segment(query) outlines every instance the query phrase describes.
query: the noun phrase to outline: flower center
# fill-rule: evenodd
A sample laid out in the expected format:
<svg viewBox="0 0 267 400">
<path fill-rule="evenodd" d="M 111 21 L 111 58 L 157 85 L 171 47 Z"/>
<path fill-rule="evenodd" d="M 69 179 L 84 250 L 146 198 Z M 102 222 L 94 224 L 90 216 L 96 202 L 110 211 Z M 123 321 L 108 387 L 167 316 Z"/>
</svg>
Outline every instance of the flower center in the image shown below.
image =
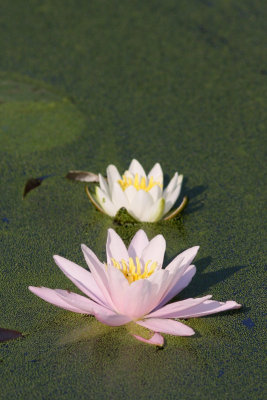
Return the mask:
<svg viewBox="0 0 267 400">
<path fill-rule="evenodd" d="M 125 175 L 122 176 L 122 179 L 118 180 L 118 182 L 123 190 L 125 190 L 130 186 L 134 186 L 139 192 L 139 190 L 143 190 L 147 192 L 151 190 L 154 186 L 158 185 L 161 189 L 162 188 L 162 184 L 160 182 L 154 181 L 153 177 L 150 177 L 148 184 L 145 177 L 140 176 L 140 178 L 139 179 L 139 174 L 135 174 L 135 175 L 134 179 Z"/>
<path fill-rule="evenodd" d="M 153 262 L 150 260 L 146 262 L 144 267 L 141 266 L 140 260 L 137 256 L 135 259 L 135 264 L 133 258 L 129 257 L 129 261 L 128 263 L 123 259 L 119 262 L 112 258 L 111 259 L 114 267 L 120 270 L 124 275 L 130 284 L 136 280 L 148 278 L 155 270 L 157 266 L 157 262 L 150 263 Z M 148 268 L 149 264 L 151 264 L 150 267 L 149 266 Z"/>
</svg>

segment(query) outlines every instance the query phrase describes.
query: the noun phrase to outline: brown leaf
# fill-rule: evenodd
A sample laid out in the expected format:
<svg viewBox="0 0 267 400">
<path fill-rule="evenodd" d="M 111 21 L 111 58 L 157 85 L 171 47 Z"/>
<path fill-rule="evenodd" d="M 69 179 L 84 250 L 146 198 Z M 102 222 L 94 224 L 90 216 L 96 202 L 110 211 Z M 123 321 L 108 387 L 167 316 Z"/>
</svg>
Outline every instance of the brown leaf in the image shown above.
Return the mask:
<svg viewBox="0 0 267 400">
<path fill-rule="evenodd" d="M 52 176 L 54 175 L 45 175 L 45 176 L 34 178 L 29 178 L 24 187 L 23 196 L 23 200 L 27 194 L 32 190 L 41 185 L 42 181 L 47 178 Z"/>
<path fill-rule="evenodd" d="M 18 331 L 12 330 L 1 328 L 0 329 L 0 342 L 16 339 L 20 337 L 23 337 L 22 333 L 21 333 Z"/>
<path fill-rule="evenodd" d="M 94 182 L 99 182 L 99 176 L 91 172 L 86 171 L 72 170 L 68 172 L 68 173 L 66 176 L 67 179 L 78 181 L 91 183 Z"/>
</svg>

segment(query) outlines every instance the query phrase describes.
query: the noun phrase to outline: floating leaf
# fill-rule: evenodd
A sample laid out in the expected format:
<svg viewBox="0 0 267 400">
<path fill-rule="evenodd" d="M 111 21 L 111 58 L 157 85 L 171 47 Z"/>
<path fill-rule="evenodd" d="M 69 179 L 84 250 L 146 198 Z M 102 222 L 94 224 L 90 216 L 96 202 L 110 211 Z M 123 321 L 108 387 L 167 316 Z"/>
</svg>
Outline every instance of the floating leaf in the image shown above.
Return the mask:
<svg viewBox="0 0 267 400">
<path fill-rule="evenodd" d="M 71 172 L 70 170 L 66 176 L 67 179 L 78 181 L 91 183 L 95 182 L 99 182 L 99 178 L 98 175 L 91 172 L 75 170 L 72 170 Z"/>
<path fill-rule="evenodd" d="M 45 176 L 34 178 L 29 178 L 24 187 L 23 198 L 24 199 L 27 194 L 32 190 L 41 185 L 42 181 L 47 178 L 52 176 L 54 175 L 45 175 Z"/>
<path fill-rule="evenodd" d="M 21 333 L 18 331 L 12 330 L 1 328 L 0 329 L 0 342 L 11 340 L 18 339 L 16 338 L 23 337 L 22 333 Z"/>
<path fill-rule="evenodd" d="M 188 203 L 188 198 L 186 195 L 183 199 L 182 203 L 180 204 L 178 208 L 177 208 L 169 214 L 164 218 L 162 219 L 165 220 L 169 220 L 173 218 L 183 211 L 186 206 Z"/>
</svg>

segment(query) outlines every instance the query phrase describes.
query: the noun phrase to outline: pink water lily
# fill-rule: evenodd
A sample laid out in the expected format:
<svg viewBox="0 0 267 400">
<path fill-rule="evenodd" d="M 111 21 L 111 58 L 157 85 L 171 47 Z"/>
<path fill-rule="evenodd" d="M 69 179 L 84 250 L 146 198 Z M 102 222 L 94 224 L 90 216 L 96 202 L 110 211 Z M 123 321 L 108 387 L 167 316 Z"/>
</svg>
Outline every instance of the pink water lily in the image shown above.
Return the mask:
<svg viewBox="0 0 267 400">
<path fill-rule="evenodd" d="M 87 297 L 65 290 L 40 287 L 28 287 L 32 292 L 44 300 L 64 309 L 83 314 L 94 315 L 101 323 L 112 326 L 119 326 L 133 322 L 152 332 L 149 339 L 136 335 L 132 335 L 137 339 L 146 343 L 162 346 L 165 341 L 160 333 L 182 336 L 190 336 L 194 334 L 194 329 L 175 319 L 185 319 L 199 317 L 242 307 L 234 301 L 221 302 L 210 300 L 210 295 L 199 298 L 191 298 L 166 304 L 188 285 L 196 272 L 195 266 L 191 264 L 198 251 L 198 246 L 193 247 L 178 255 L 164 270 L 162 266 L 166 245 L 163 235 L 158 235 L 149 241 L 144 231 L 140 229 L 134 236 L 127 250 L 122 240 L 113 229 L 109 229 L 106 247 L 107 263 L 100 262 L 94 253 L 87 246 L 81 245 L 85 259 L 91 272 L 64 258 L 57 255 L 53 258 L 62 271 Z"/>
</svg>

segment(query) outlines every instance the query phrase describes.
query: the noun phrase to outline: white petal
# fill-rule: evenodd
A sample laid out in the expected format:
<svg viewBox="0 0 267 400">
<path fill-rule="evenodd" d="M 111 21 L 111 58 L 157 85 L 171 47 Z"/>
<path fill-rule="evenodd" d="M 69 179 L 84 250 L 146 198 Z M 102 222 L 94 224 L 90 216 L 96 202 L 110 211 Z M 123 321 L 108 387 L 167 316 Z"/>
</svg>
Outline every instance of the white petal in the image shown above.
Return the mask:
<svg viewBox="0 0 267 400">
<path fill-rule="evenodd" d="M 147 261 L 151 260 L 153 262 L 157 262 L 158 266 L 162 266 L 165 252 L 166 248 L 166 241 L 162 235 L 158 235 L 154 237 L 144 249 L 141 256 L 141 260 L 144 265 Z"/>
<path fill-rule="evenodd" d="M 177 186 L 172 192 L 165 194 L 165 202 L 164 215 L 170 210 L 175 203 L 181 191 L 181 184 Z"/>
<path fill-rule="evenodd" d="M 163 172 L 161 167 L 159 163 L 156 163 L 151 170 L 148 175 L 148 179 L 149 178 L 153 177 L 154 181 L 160 182 L 160 184 L 163 184 Z"/>
<path fill-rule="evenodd" d="M 138 174 L 140 179 L 141 176 L 142 177 L 146 177 L 146 174 L 141 164 L 135 159 L 133 159 L 129 167 L 129 171 L 135 176 L 135 174 Z"/>
<path fill-rule="evenodd" d="M 137 193 L 137 189 L 132 185 L 127 188 L 126 188 L 124 192 L 126 196 L 130 206 L 131 208 L 131 204 Z"/>
<path fill-rule="evenodd" d="M 168 185 L 164 190 L 163 192 L 163 196 L 166 197 L 166 195 L 172 192 L 176 187 L 178 183 L 178 174 L 176 171 L 175 173 Z"/>
<path fill-rule="evenodd" d="M 150 194 L 154 201 L 155 202 L 160 198 L 162 197 L 162 188 L 160 186 L 156 185 L 149 190 L 149 194 Z"/>
<path fill-rule="evenodd" d="M 146 319 L 143 321 L 137 321 L 136 323 L 147 328 L 152 330 L 152 331 L 164 333 L 173 335 L 182 336 L 190 336 L 194 334 L 194 333 L 193 329 L 180 322 L 171 320 L 172 319 L 166 319 L 152 318 L 150 319 Z"/>
<path fill-rule="evenodd" d="M 123 190 L 118 182 L 116 182 L 113 184 L 112 195 L 112 201 L 116 208 L 117 209 L 124 207 L 127 209 L 129 207 L 129 203 L 127 198 Z"/>
<path fill-rule="evenodd" d="M 143 249 L 148 245 L 149 241 L 146 234 L 143 230 L 140 229 L 134 236 L 132 239 L 128 249 L 128 255 L 134 259 L 136 257 L 140 258 L 142 253 Z"/>
<path fill-rule="evenodd" d="M 136 219 L 140 221 L 146 221 L 146 215 L 147 217 L 149 211 L 153 204 L 153 200 L 149 193 L 144 191 L 145 190 L 138 190 L 132 201 L 128 210 L 129 214 L 133 216 Z"/>
<path fill-rule="evenodd" d="M 101 174 L 97 175 L 99 176 L 99 182 L 101 190 L 109 197 L 110 197 L 110 192 L 108 184 L 106 180 Z"/>
<path fill-rule="evenodd" d="M 113 258 L 117 261 L 120 262 L 123 258 L 127 263 L 129 259 L 128 252 L 124 243 L 120 237 L 112 228 L 108 229 L 108 233 L 106 245 L 107 263 L 108 264 L 113 265 L 111 258 Z"/>
<path fill-rule="evenodd" d="M 147 214 L 146 220 L 145 218 L 144 221 L 149 222 L 155 222 L 159 221 L 162 217 L 164 213 L 165 205 L 165 200 L 164 198 L 160 198 L 156 203 L 154 203 Z"/>
<path fill-rule="evenodd" d="M 114 205 L 107 194 L 100 189 L 101 188 L 97 186 L 96 189 L 96 199 L 99 204 L 106 214 L 112 217 L 114 217 L 119 209 Z"/>
<path fill-rule="evenodd" d="M 112 165 L 112 164 L 107 167 L 107 179 L 111 195 L 114 183 L 119 181 L 120 179 L 121 181 L 121 176 L 118 171 L 116 167 L 116 166 Z"/>
</svg>

